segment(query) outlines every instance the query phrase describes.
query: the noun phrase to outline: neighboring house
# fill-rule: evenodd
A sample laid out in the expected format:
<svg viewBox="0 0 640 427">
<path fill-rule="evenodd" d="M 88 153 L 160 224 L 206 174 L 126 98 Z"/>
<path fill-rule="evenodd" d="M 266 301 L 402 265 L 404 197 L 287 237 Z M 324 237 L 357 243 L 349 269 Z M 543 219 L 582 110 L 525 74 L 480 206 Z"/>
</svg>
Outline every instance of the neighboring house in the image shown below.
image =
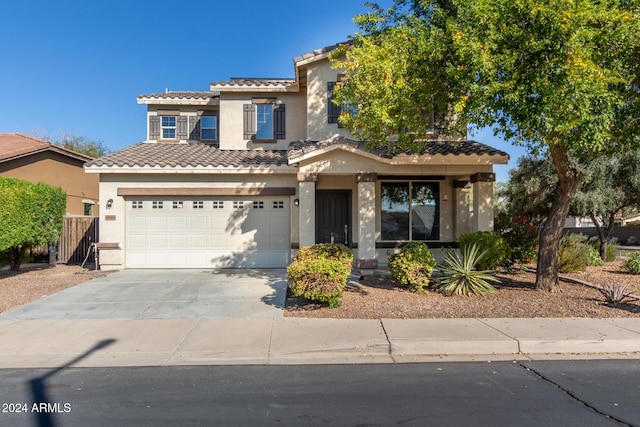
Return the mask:
<svg viewBox="0 0 640 427">
<path fill-rule="evenodd" d="M 55 187 L 61 187 L 67 194 L 66 213 L 71 216 L 98 216 L 99 177 L 95 174 L 90 175 L 86 174 L 83 168 L 84 164 L 94 158 L 55 145 L 43 140 L 18 133 L 0 133 L 0 175 L 8 177 L 17 178 L 31 182 L 42 182 Z"/>
<path fill-rule="evenodd" d="M 583 228 L 594 227 L 594 224 L 591 218 L 585 217 L 570 216 L 565 219 L 564 228 Z"/>
<path fill-rule="evenodd" d="M 169 92 L 139 95 L 138 103 L 147 105 L 147 140 L 87 163 L 86 172 L 100 174 L 100 264 L 103 269 L 138 268 L 286 267 L 298 248 L 320 242 L 345 243 L 356 251 L 356 268 L 372 269 L 386 262 L 388 255 L 410 240 L 426 241 L 432 248 L 448 247 L 464 232 L 493 229 L 493 164 L 507 164 L 508 154 L 464 137 L 454 141 L 438 140 L 434 129 L 434 142 L 426 145 L 420 155 L 370 151 L 338 125 L 339 107 L 331 104 L 331 90 L 340 77 L 327 58 L 331 46 L 294 58 L 295 79 L 236 78 L 210 84 L 210 92 Z"/>
</svg>

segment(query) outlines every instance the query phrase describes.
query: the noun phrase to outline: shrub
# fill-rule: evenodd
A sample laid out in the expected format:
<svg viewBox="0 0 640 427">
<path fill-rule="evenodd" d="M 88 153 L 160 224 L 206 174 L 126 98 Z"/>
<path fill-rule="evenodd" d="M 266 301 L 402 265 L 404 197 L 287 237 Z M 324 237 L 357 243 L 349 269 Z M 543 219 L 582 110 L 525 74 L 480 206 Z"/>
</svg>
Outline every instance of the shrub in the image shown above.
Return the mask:
<svg viewBox="0 0 640 427">
<path fill-rule="evenodd" d="M 499 265 L 504 265 L 509 257 L 510 248 L 502 236 L 494 232 L 486 231 L 479 231 L 460 236 L 459 240 L 460 244 L 460 250 L 464 253 L 467 248 L 474 245 L 477 247 L 478 252 L 484 254 L 476 260 L 478 270 L 493 270 Z"/>
<path fill-rule="evenodd" d="M 617 239 L 613 238 L 607 241 L 607 245 L 605 251 L 605 262 L 611 262 L 615 261 L 618 247 L 617 243 Z M 600 244 L 600 240 L 596 237 L 590 237 L 587 242 L 590 246 L 594 248 L 599 255 Z M 589 264 L 592 265 L 598 265 L 596 264 Z"/>
<path fill-rule="evenodd" d="M 634 251 L 624 263 L 623 266 L 629 273 L 635 275 L 640 274 L 640 251 Z"/>
<path fill-rule="evenodd" d="M 8 262 L 12 270 L 18 270 L 29 249 L 42 245 L 55 243 L 58 239 L 62 230 L 64 216 L 66 208 L 66 193 L 59 188 L 55 188 L 43 183 L 32 183 L 19 179 L 0 177 L 0 251 Z"/>
<path fill-rule="evenodd" d="M 600 266 L 604 265 L 604 262 L 600 256 L 598 249 L 595 248 L 591 245 L 586 245 L 587 255 L 587 265 L 590 266 Z"/>
<path fill-rule="evenodd" d="M 590 248 L 585 242 L 587 238 L 583 235 L 579 234 L 567 234 L 560 239 L 558 250 L 558 271 L 565 273 L 578 272 L 585 271 L 588 263 Z"/>
<path fill-rule="evenodd" d="M 348 276 L 350 273 L 353 260 L 353 252 L 345 246 L 340 244 L 318 244 L 313 246 L 300 248 L 287 270 L 288 286 L 294 296 L 301 296 L 310 300 L 328 304 L 332 308 L 340 306 L 342 302 L 341 300 Z"/>
<path fill-rule="evenodd" d="M 475 270 L 476 265 L 481 261 L 485 253 L 479 253 L 477 245 L 473 244 L 465 247 L 462 251 L 462 257 L 456 252 L 450 252 L 446 255 L 441 269 L 443 277 L 440 280 L 437 286 L 439 291 L 446 295 L 475 295 L 482 296 L 492 294 L 497 290 L 488 282 L 499 282 L 499 280 L 488 271 Z"/>
<path fill-rule="evenodd" d="M 500 213 L 496 219 L 495 228 L 495 232 L 503 237 L 510 249 L 506 265 L 511 266 L 515 264 L 526 264 L 536 259 L 537 253 L 537 247 L 539 240 L 539 230 L 535 223 L 528 216 L 511 216 L 505 213 Z"/>
<path fill-rule="evenodd" d="M 623 283 L 606 282 L 599 290 L 602 294 L 607 302 L 613 304 L 619 304 L 627 297 L 627 293 L 628 285 Z"/>
<path fill-rule="evenodd" d="M 417 292 L 427 286 L 436 264 L 435 259 L 425 243 L 421 242 L 410 242 L 402 248 L 401 252 L 390 256 L 388 260 L 388 265 L 391 275 L 403 285 L 407 287 L 413 292 Z"/>
</svg>

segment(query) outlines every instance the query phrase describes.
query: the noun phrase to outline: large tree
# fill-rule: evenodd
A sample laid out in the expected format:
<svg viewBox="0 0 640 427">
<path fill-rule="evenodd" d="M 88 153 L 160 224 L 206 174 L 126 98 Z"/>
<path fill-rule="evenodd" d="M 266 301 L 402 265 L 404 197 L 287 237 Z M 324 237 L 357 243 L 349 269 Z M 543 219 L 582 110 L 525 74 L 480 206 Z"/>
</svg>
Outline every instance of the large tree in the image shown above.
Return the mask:
<svg viewBox="0 0 640 427">
<path fill-rule="evenodd" d="M 335 67 L 346 68 L 346 80 L 337 89 L 336 102 L 351 105 L 341 119 L 345 127 L 373 146 L 390 143 L 415 150 L 429 141 L 424 119 L 438 112 L 448 112 L 441 124 L 450 133 L 465 124 L 475 127 L 494 125 L 498 134 L 517 144 L 548 152 L 558 179 L 551 210 L 540 235 L 536 288 L 553 291 L 558 283 L 557 252 L 564 221 L 581 179 L 581 173 L 569 160 L 569 151 L 585 158 L 607 152 L 618 152 L 639 143 L 640 113 L 640 2 L 636 0 L 613 0 L 605 2 L 594 0 L 396 0 L 396 5 L 385 11 L 374 5 L 371 13 L 354 18 L 361 30 L 333 57 Z"/>
<path fill-rule="evenodd" d="M 573 166 L 583 177 L 570 208 L 570 214 L 590 218 L 594 224 L 600 243 L 599 254 L 605 260 L 606 248 L 616 221 L 623 214 L 637 211 L 640 207 L 640 150 L 632 150 L 613 156 L 601 156 L 582 161 L 574 156 L 569 156 Z M 546 219 L 553 204 L 554 189 L 558 180 L 551 158 L 547 156 L 524 156 L 519 159 L 517 167 L 510 171 L 510 180 L 501 190 L 499 196 L 505 199 L 506 209 L 511 215 L 524 215 L 537 219 Z"/>
</svg>

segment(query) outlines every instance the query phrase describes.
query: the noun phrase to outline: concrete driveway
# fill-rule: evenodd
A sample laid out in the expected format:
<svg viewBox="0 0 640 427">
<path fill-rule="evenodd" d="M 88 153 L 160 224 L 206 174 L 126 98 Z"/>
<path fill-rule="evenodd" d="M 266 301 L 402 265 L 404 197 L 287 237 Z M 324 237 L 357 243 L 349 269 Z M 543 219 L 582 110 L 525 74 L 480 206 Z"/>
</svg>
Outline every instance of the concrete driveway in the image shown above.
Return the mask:
<svg viewBox="0 0 640 427">
<path fill-rule="evenodd" d="M 92 319 L 147 319 L 235 317 L 242 318 L 282 318 L 286 295 L 286 269 L 202 270 L 126 270 L 114 272 L 28 304 L 0 314 L 0 320 Z"/>
</svg>

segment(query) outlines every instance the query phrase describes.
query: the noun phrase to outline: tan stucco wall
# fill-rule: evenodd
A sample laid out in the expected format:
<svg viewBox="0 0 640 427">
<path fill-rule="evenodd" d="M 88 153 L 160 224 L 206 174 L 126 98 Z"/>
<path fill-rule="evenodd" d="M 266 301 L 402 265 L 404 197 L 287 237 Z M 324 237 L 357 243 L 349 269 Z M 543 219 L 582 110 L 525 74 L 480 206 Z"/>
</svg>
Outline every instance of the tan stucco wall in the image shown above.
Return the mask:
<svg viewBox="0 0 640 427">
<path fill-rule="evenodd" d="M 67 194 L 67 202 L 66 213 L 72 215 L 84 215 L 84 202 L 94 202 L 93 215 L 98 215 L 98 189 L 99 177 L 95 174 L 85 174 L 83 167 L 83 162 L 57 153 L 49 152 L 44 152 L 9 161 L 0 163 L 0 175 L 25 180 L 31 182 L 42 182 L 55 187 L 61 187 Z"/>
<path fill-rule="evenodd" d="M 341 72 L 331 68 L 328 58 L 309 64 L 307 70 L 307 83 L 308 97 L 306 106 L 308 119 L 307 126 L 307 135 L 310 140 L 323 140 L 335 135 L 340 135 L 349 138 L 353 138 L 353 136 L 343 128 L 339 128 L 337 124 L 332 124 L 328 123 L 327 88 L 327 82 L 333 81 L 337 81 L 337 75 Z"/>
<path fill-rule="evenodd" d="M 306 120 L 305 93 L 259 93 L 248 92 L 248 93 L 220 94 L 220 148 L 234 150 L 258 149 L 273 150 L 285 150 L 291 141 L 306 139 Z M 285 104 L 286 118 L 286 139 L 279 140 L 275 143 L 254 143 L 243 138 L 243 105 L 252 103 L 252 97 L 275 97 L 279 103 Z"/>
</svg>

